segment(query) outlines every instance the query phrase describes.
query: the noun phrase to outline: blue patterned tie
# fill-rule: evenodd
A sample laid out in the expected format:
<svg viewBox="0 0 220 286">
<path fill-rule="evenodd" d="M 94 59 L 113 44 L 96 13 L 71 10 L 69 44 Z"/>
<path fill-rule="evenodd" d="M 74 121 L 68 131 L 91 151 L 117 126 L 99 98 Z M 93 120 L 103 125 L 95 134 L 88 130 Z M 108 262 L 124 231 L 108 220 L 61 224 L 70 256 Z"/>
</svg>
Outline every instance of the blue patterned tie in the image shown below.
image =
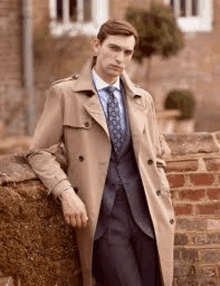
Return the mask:
<svg viewBox="0 0 220 286">
<path fill-rule="evenodd" d="M 105 88 L 105 89 L 109 95 L 107 103 L 108 123 L 111 137 L 115 151 L 117 154 L 119 152 L 124 140 L 123 136 L 123 132 L 121 122 L 120 111 L 118 101 L 114 94 L 114 90 L 116 90 L 116 88 L 111 86 L 109 86 Z"/>
</svg>

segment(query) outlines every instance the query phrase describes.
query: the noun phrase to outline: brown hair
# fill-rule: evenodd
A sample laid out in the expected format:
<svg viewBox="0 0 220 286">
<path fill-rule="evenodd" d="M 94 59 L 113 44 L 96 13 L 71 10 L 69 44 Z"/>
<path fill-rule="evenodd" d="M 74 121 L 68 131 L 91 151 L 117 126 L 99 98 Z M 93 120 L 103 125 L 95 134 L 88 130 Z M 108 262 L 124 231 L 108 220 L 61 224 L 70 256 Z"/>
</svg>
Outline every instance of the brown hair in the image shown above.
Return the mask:
<svg viewBox="0 0 220 286">
<path fill-rule="evenodd" d="M 109 20 L 103 24 L 100 28 L 99 33 L 98 31 L 97 37 L 101 43 L 106 39 L 108 35 L 116 35 L 131 36 L 133 35 L 135 39 L 137 46 L 138 40 L 138 34 L 135 28 L 128 22 L 124 20 Z"/>
</svg>

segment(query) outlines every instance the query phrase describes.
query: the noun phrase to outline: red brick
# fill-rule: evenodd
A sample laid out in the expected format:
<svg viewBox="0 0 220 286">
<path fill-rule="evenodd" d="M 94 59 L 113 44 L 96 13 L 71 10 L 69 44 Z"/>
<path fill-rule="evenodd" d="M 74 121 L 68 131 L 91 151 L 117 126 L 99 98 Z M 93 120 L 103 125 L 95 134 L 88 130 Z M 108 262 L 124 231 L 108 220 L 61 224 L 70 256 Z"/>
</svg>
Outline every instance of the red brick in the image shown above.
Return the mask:
<svg viewBox="0 0 220 286">
<path fill-rule="evenodd" d="M 200 254 L 201 262 L 208 264 L 206 263 L 219 263 L 220 251 L 220 249 L 206 249 L 202 251 L 200 251 Z"/>
<path fill-rule="evenodd" d="M 183 161 L 173 161 L 167 162 L 167 165 L 166 170 L 169 172 L 175 171 L 175 172 L 192 171 L 196 171 L 198 168 L 198 160 L 187 160 Z"/>
<path fill-rule="evenodd" d="M 220 189 L 219 188 L 217 189 L 209 189 L 207 190 L 207 194 L 209 198 L 209 199 L 214 200 L 220 200 Z"/>
<path fill-rule="evenodd" d="M 179 233 L 175 233 L 174 245 L 187 245 L 189 241 L 188 236 L 185 234 Z"/>
<path fill-rule="evenodd" d="M 192 205 L 188 204 L 174 204 L 175 215 L 187 215 L 192 214 Z"/>
<path fill-rule="evenodd" d="M 199 190 L 183 190 L 179 192 L 179 199 L 182 200 L 188 200 L 197 201 L 204 197 L 205 195 L 205 190 L 203 189 Z"/>
<path fill-rule="evenodd" d="M 214 182 L 214 175 L 212 174 L 202 173 L 199 173 L 195 174 L 191 174 L 190 177 L 191 182 L 195 185 L 212 185 Z"/>
<path fill-rule="evenodd" d="M 220 233 L 210 233 L 212 234 L 205 233 L 201 233 L 199 234 L 197 233 L 193 235 L 192 240 L 194 244 L 198 245 L 215 244 L 220 244 Z M 184 237 L 185 236 L 181 237 L 181 236 L 179 237 L 176 233 L 175 237 L 176 241 L 180 243 L 184 243 L 185 242 Z M 182 237 L 182 241 L 181 239 Z M 176 245 L 178 245 L 177 243 Z M 183 245 L 185 244 L 181 244 Z"/>
<path fill-rule="evenodd" d="M 203 159 L 206 165 L 207 170 L 210 171 L 215 171 L 220 170 L 220 158 L 213 158 L 207 159 L 208 158 L 204 159 Z"/>
<path fill-rule="evenodd" d="M 171 175 L 167 175 L 167 178 L 169 182 L 171 188 L 183 186 L 184 184 L 184 176 L 179 174 L 169 174 Z"/>
<path fill-rule="evenodd" d="M 216 202 L 218 203 L 210 203 L 201 205 L 197 205 L 197 211 L 198 209 L 197 213 L 202 214 L 220 214 L 220 202 Z"/>
<path fill-rule="evenodd" d="M 187 232 L 190 231 L 203 231 L 207 229 L 207 220 L 206 220 L 202 218 L 198 219 L 199 218 L 190 217 L 192 218 L 178 218 L 176 221 L 176 229 L 179 230 Z M 216 225 L 213 222 L 214 226 Z M 216 223 L 217 225 L 218 228 L 218 223 Z M 217 228 L 213 229 L 216 230 L 216 229 Z M 211 227 L 210 228 L 211 230 Z"/>
</svg>

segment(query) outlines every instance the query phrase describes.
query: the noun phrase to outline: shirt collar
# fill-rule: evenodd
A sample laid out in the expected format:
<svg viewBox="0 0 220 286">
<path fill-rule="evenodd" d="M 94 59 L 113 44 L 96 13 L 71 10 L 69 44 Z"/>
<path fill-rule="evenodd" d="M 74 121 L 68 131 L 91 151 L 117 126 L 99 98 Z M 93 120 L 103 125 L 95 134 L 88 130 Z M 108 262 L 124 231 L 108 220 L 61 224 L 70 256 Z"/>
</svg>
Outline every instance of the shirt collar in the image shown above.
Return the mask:
<svg viewBox="0 0 220 286">
<path fill-rule="evenodd" d="M 96 87 L 96 88 L 98 91 L 108 86 L 109 86 L 109 84 L 105 82 L 102 78 L 98 76 L 93 67 L 92 71 L 93 81 Z M 118 89 L 119 91 L 120 89 L 120 78 L 118 77 L 116 81 L 113 85 L 110 85 Z"/>
</svg>

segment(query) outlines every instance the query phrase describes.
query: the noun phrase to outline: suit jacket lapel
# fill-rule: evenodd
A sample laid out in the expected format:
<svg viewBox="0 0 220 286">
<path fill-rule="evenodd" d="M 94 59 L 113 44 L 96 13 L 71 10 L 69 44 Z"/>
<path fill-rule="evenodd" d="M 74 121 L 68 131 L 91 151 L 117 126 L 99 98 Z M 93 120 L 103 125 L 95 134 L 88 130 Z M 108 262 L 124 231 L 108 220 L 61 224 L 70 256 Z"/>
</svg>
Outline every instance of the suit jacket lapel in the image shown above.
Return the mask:
<svg viewBox="0 0 220 286">
<path fill-rule="evenodd" d="M 145 112 L 143 100 L 144 100 L 142 95 L 137 90 L 133 84 L 130 80 L 126 73 L 123 73 L 122 78 L 125 90 L 126 100 L 128 112 L 128 118 L 130 125 L 130 127 L 132 138 L 134 150 L 137 162 L 138 162 L 140 152 L 140 148 L 143 136 L 144 129 L 145 125 Z"/>
</svg>

